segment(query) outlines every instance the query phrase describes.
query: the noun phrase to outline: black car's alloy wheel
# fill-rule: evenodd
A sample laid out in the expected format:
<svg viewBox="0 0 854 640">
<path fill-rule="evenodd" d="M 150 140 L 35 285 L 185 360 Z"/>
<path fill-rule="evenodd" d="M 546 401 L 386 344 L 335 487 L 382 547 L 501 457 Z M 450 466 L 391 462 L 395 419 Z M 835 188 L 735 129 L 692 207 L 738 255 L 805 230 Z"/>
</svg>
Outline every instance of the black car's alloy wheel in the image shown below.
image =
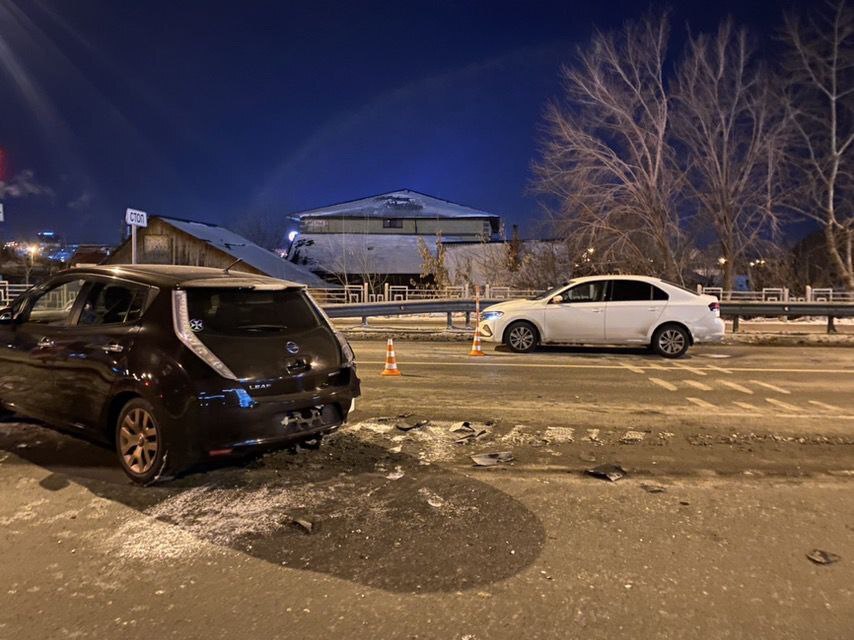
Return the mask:
<svg viewBox="0 0 854 640">
<path fill-rule="evenodd" d="M 687 331 L 683 328 L 677 325 L 666 325 L 656 330 L 653 339 L 653 347 L 658 354 L 664 357 L 671 358 L 678 358 L 685 354 L 690 344 L 690 337 Z"/>
<path fill-rule="evenodd" d="M 526 353 L 531 351 L 536 347 L 538 340 L 538 335 L 536 330 L 529 322 L 516 322 L 509 326 L 506 333 L 506 342 L 512 351 L 520 353 Z"/>
<path fill-rule="evenodd" d="M 116 445 L 118 456 L 124 471 L 132 480 L 144 484 L 151 482 L 162 474 L 166 455 L 166 449 L 162 432 L 157 421 L 151 404 L 140 398 L 128 402 L 120 413 L 116 430 Z"/>
</svg>

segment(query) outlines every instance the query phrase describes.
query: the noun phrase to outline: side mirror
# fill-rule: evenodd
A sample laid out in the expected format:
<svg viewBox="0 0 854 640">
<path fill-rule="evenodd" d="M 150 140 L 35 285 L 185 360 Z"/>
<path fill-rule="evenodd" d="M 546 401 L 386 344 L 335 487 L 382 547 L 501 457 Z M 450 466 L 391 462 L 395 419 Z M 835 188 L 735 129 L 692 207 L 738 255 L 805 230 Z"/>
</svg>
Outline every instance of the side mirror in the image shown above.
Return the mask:
<svg viewBox="0 0 854 640">
<path fill-rule="evenodd" d="M 0 324 L 8 325 L 13 323 L 12 308 L 4 308 L 0 310 Z"/>
<path fill-rule="evenodd" d="M 562 295 L 558 294 L 559 295 L 555 295 L 550 301 L 550 304 L 559 304 L 563 302 L 564 302 L 564 298 Z"/>
</svg>

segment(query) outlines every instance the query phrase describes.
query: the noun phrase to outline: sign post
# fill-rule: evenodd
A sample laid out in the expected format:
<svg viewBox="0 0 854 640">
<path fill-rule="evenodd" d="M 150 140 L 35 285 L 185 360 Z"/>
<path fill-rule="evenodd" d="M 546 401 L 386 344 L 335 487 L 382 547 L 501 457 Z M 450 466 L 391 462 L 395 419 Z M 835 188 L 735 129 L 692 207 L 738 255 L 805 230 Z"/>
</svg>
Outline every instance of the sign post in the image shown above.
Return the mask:
<svg viewBox="0 0 854 640">
<path fill-rule="evenodd" d="M 127 224 L 131 226 L 131 247 L 132 254 L 131 261 L 132 265 L 137 263 L 137 227 L 147 227 L 147 213 L 145 212 L 128 208 L 126 211 L 126 216 L 125 220 Z"/>
</svg>

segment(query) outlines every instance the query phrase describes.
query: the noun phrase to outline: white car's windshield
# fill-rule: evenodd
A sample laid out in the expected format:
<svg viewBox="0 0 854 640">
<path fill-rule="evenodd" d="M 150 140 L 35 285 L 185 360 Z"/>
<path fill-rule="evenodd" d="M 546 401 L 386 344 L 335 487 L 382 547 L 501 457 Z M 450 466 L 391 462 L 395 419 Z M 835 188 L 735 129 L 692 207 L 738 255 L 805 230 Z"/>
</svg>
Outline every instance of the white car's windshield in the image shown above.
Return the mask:
<svg viewBox="0 0 854 640">
<path fill-rule="evenodd" d="M 530 300 L 541 300 L 550 298 L 557 294 L 575 282 L 574 279 L 573 281 L 569 281 L 556 287 L 552 288 L 541 294 L 527 298 Z"/>
</svg>

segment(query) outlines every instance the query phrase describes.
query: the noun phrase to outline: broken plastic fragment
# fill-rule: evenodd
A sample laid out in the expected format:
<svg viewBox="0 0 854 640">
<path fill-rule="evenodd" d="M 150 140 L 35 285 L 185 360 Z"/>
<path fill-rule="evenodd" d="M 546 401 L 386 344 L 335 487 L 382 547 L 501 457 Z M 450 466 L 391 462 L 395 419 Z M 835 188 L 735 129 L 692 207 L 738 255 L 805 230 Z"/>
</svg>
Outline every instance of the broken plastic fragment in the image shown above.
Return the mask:
<svg viewBox="0 0 854 640">
<path fill-rule="evenodd" d="M 592 476 L 608 480 L 612 482 L 616 481 L 628 474 L 627 471 L 618 464 L 607 463 L 587 470 L 586 473 Z"/>
<path fill-rule="evenodd" d="M 455 433 L 471 433 L 475 431 L 470 422 L 468 421 L 454 422 L 448 431 Z"/>
<path fill-rule="evenodd" d="M 301 529 L 308 534 L 312 534 L 316 526 L 314 522 L 304 518 L 295 518 L 292 520 L 292 524 Z"/>
<path fill-rule="evenodd" d="M 397 429 L 404 431 L 408 431 L 425 426 L 429 424 L 429 420 L 419 420 L 415 421 L 408 421 L 400 422 L 396 424 Z"/>
<path fill-rule="evenodd" d="M 839 555 L 818 549 L 813 549 L 807 556 L 808 559 L 817 564 L 826 565 L 837 562 L 842 558 Z"/>
<path fill-rule="evenodd" d="M 514 458 L 512 452 L 506 451 L 502 452 L 495 452 L 478 454 L 470 456 L 476 466 L 494 466 L 500 463 L 511 462 Z"/>
<path fill-rule="evenodd" d="M 467 433 L 460 438 L 454 441 L 455 444 L 467 444 L 486 434 L 487 430 L 483 429 L 476 432 Z"/>
</svg>

